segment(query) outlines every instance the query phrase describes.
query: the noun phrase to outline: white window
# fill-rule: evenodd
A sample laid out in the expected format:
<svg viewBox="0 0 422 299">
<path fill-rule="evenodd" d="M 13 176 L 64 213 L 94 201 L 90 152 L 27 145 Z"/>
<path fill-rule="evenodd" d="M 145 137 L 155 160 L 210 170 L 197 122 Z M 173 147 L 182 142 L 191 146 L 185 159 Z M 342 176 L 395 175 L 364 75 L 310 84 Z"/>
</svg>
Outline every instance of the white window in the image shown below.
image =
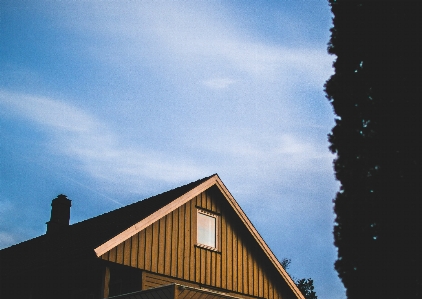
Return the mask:
<svg viewBox="0 0 422 299">
<path fill-rule="evenodd" d="M 218 216 L 198 209 L 197 218 L 197 244 L 200 246 L 204 246 L 211 249 L 217 249 L 218 245 Z"/>
</svg>

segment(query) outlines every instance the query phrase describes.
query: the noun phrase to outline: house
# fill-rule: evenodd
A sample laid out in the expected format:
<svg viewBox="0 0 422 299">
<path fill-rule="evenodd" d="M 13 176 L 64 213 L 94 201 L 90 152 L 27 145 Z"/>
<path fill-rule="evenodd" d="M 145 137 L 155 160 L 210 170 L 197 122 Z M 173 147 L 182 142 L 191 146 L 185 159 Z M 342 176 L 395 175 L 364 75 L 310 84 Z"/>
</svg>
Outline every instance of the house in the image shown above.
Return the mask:
<svg viewBox="0 0 422 299">
<path fill-rule="evenodd" d="M 79 298 L 134 298 L 151 299 L 160 298 L 219 299 L 230 298 L 251 299 L 255 298 L 280 299 L 304 298 L 298 289 L 218 176 L 216 174 L 183 186 L 81 222 L 69 225 L 71 201 L 62 194 L 52 201 L 51 219 L 47 224 L 46 234 L 10 247 L 0 251 L 0 298 Z"/>
</svg>

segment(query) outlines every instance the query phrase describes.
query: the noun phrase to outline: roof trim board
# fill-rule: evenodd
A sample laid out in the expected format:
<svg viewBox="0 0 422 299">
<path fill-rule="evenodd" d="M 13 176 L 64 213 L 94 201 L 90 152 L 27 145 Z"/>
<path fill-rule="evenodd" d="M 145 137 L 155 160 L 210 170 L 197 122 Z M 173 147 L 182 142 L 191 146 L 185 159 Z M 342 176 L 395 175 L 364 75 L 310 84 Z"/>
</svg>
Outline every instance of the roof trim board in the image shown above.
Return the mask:
<svg viewBox="0 0 422 299">
<path fill-rule="evenodd" d="M 214 176 L 189 191 L 158 210 L 125 230 L 109 240 L 96 248 L 94 250 L 97 256 L 98 257 L 134 235 L 163 217 L 164 216 L 170 213 L 196 196 L 210 187 L 215 184 Z"/>
<path fill-rule="evenodd" d="M 271 250 L 260 235 L 234 198 L 221 180 L 217 174 L 215 174 L 202 183 L 158 210 L 120 233 L 106 242 L 94 249 L 97 256 L 98 257 L 105 253 L 126 240 L 171 212 L 175 210 L 212 186 L 216 185 L 226 198 L 236 213 L 249 230 L 254 238 L 258 243 L 278 271 L 298 298 L 305 299 L 295 284 Z"/>
</svg>

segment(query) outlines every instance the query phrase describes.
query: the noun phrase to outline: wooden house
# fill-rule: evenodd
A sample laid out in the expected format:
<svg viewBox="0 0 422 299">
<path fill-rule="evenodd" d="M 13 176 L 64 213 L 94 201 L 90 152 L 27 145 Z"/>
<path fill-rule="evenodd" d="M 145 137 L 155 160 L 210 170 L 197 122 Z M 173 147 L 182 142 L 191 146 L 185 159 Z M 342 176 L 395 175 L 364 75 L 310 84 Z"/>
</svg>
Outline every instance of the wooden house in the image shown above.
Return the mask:
<svg viewBox="0 0 422 299">
<path fill-rule="evenodd" d="M 170 299 L 212 299 L 236 298 L 251 299 L 255 298 L 282 299 L 304 298 L 296 286 L 218 176 L 214 175 L 81 222 L 69 226 L 69 219 L 71 202 L 62 194 L 52 201 L 51 219 L 47 224 L 46 234 L 0 251 L 0 298 L 81 298 L 115 298 Z"/>
</svg>

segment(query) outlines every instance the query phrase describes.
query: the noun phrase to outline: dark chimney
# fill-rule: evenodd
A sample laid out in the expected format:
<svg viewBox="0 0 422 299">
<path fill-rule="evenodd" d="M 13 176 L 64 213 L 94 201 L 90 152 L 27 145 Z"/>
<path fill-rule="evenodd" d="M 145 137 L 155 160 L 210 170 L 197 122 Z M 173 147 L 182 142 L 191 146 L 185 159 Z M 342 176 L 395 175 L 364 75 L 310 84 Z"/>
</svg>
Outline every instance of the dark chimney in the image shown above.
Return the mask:
<svg viewBox="0 0 422 299">
<path fill-rule="evenodd" d="M 58 198 L 53 199 L 51 204 L 52 208 L 50 221 L 46 223 L 47 225 L 47 234 L 54 233 L 59 231 L 69 226 L 70 213 L 71 201 L 65 195 L 61 194 L 56 197 Z"/>
</svg>

